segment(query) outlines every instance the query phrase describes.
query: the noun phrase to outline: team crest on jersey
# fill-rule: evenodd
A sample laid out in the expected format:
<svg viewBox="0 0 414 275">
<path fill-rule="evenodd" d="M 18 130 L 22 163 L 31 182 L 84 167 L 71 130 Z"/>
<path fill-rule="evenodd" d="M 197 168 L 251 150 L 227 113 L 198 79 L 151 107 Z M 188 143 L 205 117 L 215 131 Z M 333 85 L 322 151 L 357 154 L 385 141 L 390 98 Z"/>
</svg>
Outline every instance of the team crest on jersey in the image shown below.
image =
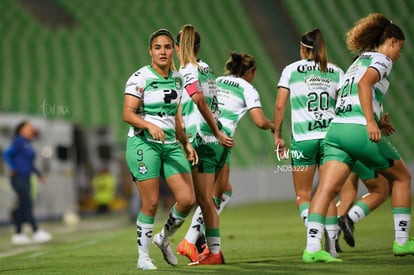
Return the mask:
<svg viewBox="0 0 414 275">
<path fill-rule="evenodd" d="M 179 90 L 182 89 L 182 79 L 177 77 L 177 78 L 174 79 L 175 83 L 176 90 L 177 89 Z"/>
<path fill-rule="evenodd" d="M 140 163 L 139 166 L 139 173 L 145 175 L 148 171 L 148 169 L 144 163 Z"/>
</svg>

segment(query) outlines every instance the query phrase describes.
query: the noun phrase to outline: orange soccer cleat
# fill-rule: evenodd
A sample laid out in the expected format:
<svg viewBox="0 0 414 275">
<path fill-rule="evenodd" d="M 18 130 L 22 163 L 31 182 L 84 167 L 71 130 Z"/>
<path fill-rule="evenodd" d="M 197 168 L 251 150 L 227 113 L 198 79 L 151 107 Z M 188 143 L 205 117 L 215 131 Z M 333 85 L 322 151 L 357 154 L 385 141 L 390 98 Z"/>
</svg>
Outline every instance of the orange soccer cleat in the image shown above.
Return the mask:
<svg viewBox="0 0 414 275">
<path fill-rule="evenodd" d="M 195 262 L 198 261 L 199 257 L 199 255 L 196 245 L 189 242 L 184 238 L 179 244 L 177 248 L 177 253 L 178 253 L 188 258 L 191 262 Z"/>
</svg>

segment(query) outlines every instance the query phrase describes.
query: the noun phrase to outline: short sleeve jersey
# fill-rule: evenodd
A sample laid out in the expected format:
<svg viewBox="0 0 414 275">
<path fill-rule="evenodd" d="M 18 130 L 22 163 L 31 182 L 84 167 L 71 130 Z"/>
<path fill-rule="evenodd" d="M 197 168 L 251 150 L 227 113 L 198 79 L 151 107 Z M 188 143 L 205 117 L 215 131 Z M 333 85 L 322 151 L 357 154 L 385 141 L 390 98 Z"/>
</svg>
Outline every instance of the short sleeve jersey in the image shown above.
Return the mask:
<svg viewBox="0 0 414 275">
<path fill-rule="evenodd" d="M 173 143 L 177 142 L 175 134 L 175 118 L 182 95 L 183 88 L 183 80 L 181 74 L 172 70 L 167 78 L 162 77 L 149 65 L 140 69 L 131 76 L 127 81 L 124 93 L 130 95 L 134 96 L 140 99 L 140 105 L 137 109 L 137 115 L 161 128 L 164 132 L 166 136 L 165 143 Z M 148 130 L 139 129 L 131 126 L 128 135 L 131 137 L 137 134 L 143 134 L 149 141 L 161 143 L 153 139 Z"/>
<path fill-rule="evenodd" d="M 220 111 L 220 121 L 223 127 L 223 129 L 229 136 L 233 137 L 238 123 L 248 110 L 255 108 L 262 108 L 259 95 L 256 89 L 248 82 L 242 78 L 231 75 L 229 76 L 222 76 L 217 78 L 218 95 L 218 99 Z"/>
<path fill-rule="evenodd" d="M 304 59 L 286 66 L 282 72 L 281 77 L 277 86 L 290 90 L 291 117 L 292 133 L 295 140 L 299 141 L 317 139 L 321 139 L 325 137 L 328 127 L 334 116 L 334 110 L 336 97 L 336 93 L 339 88 L 339 84 L 344 74 L 342 70 L 334 64 L 328 63 L 326 72 L 322 72 L 317 64 L 313 61 Z"/>
<path fill-rule="evenodd" d="M 206 142 L 212 142 L 216 140 L 209 126 L 191 98 L 191 96 L 198 92 L 202 92 L 214 118 L 218 121 L 219 115 L 216 80 L 214 73 L 207 63 L 199 60 L 198 62 L 198 66 L 190 63 L 180 68 L 179 72 L 183 75 L 183 85 L 185 89 L 182 99 L 182 113 L 186 131 L 186 134 L 191 143 L 198 133 Z"/>
<path fill-rule="evenodd" d="M 392 60 L 380 53 L 376 52 L 366 52 L 357 58 L 349 68 L 345 75 L 339 92 L 335 110 L 336 115 L 333 122 L 338 123 L 349 123 L 366 125 L 366 120 L 363 113 L 358 94 L 358 83 L 368 68 L 372 68 L 378 71 L 379 81 L 373 85 L 371 89 L 372 95 L 372 106 L 375 119 L 378 121 L 383 110 L 383 98 L 389 87 L 389 80 L 388 78 L 392 68 Z"/>
</svg>

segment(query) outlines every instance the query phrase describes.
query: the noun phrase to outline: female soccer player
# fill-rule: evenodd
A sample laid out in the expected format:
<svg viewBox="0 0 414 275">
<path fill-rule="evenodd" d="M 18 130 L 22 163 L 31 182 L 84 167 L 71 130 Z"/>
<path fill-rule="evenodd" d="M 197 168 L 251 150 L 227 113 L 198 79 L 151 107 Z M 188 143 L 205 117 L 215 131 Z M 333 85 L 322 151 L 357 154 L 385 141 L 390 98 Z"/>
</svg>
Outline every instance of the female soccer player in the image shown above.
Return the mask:
<svg viewBox="0 0 414 275">
<path fill-rule="evenodd" d="M 379 118 L 382 111 L 383 98 L 389 87 L 389 77 L 393 64 L 398 59 L 405 40 L 404 34 L 400 27 L 393 23 L 382 14 L 371 14 L 360 20 L 347 33 L 347 46 L 352 52 L 362 53 L 347 70 L 339 92 L 336 107 L 336 115 L 332 122 L 324 141 L 325 160 L 324 169 L 321 173 L 319 185 L 311 203 L 308 219 L 307 244 L 302 256 L 303 262 L 327 262 L 340 261 L 321 249 L 321 241 L 328 205 L 337 194 L 349 175 L 356 161 L 360 161 L 369 168 L 377 171 L 392 182 L 392 210 L 394 219 L 395 239 L 393 246 L 393 253 L 398 256 L 414 254 L 414 239 L 409 238 L 409 234 L 411 215 L 411 175 L 401 157 L 382 135 L 378 123 Z"/>
<path fill-rule="evenodd" d="M 220 131 L 221 125 L 218 119 L 219 111 L 217 96 L 216 80 L 213 72 L 207 63 L 197 59 L 200 49 L 200 35 L 197 33 L 192 25 L 184 25 L 177 36 L 177 51 L 180 62 L 180 67 L 179 72 L 184 76 L 184 81 L 183 85 L 185 89 L 182 100 L 182 112 L 186 133 L 193 145 L 199 157 L 199 163 L 192 170 L 195 191 L 197 202 L 202 211 L 206 228 L 206 236 L 209 253 L 205 254 L 203 258 L 198 259 L 196 263 L 201 265 L 210 264 L 223 264 L 224 261 L 221 249 L 221 243 L 219 227 L 219 218 L 212 197 L 215 175 L 223 166 L 228 152 L 227 148 L 232 147 L 234 143 L 232 139 L 226 136 L 224 132 Z"/>
<path fill-rule="evenodd" d="M 228 136 L 233 137 L 238 123 L 248 110 L 257 127 L 265 130 L 269 129 L 273 129 L 273 124 L 269 119 L 264 116 L 258 92 L 251 84 L 255 78 L 256 68 L 256 62 L 253 56 L 247 54 L 243 54 L 232 52 L 229 59 L 226 62 L 224 76 L 217 77 L 217 83 L 218 91 L 217 96 L 220 107 L 220 121 L 223 127 L 223 130 Z M 196 247 L 196 243 L 203 230 L 203 217 L 199 206 L 193 216 L 192 223 L 189 228 L 185 237 L 178 247 L 178 252 L 187 257 L 193 262 L 197 260 L 199 253 Z M 213 199 L 219 214 L 220 214 L 225 205 L 229 202 L 232 194 L 232 187 L 229 180 L 230 166 L 230 150 L 226 158 L 226 163 L 216 176 L 213 194 Z"/>
<path fill-rule="evenodd" d="M 276 153 L 285 157 L 286 144 L 282 136 L 282 127 L 287 100 L 290 98 L 292 127 L 292 136 L 290 152 L 301 152 L 292 156 L 292 169 L 293 179 L 296 196 L 296 203 L 300 215 L 306 226 L 309 206 L 311 200 L 312 186 L 316 169 L 323 170 L 322 162 L 324 158 L 322 143 L 331 121 L 334 116 L 334 110 L 336 95 L 343 72 L 340 68 L 328 62 L 325 43 L 322 32 L 318 28 L 303 34 L 300 43 L 300 53 L 301 59 L 289 65 L 283 70 L 278 86 L 278 93 L 275 106 L 274 121 L 275 125 L 274 138 Z M 330 214 L 326 221 L 326 231 L 333 249 L 338 234 L 337 217 L 334 201 L 332 201 Z M 331 252 L 337 257 L 336 252 Z"/>
<path fill-rule="evenodd" d="M 152 58 L 151 64 L 141 68 L 130 77 L 126 84 L 123 111 L 123 119 L 131 126 L 129 131 L 126 152 L 126 157 L 129 168 L 141 197 L 142 206 L 137 218 L 137 230 L 138 258 L 137 267 L 141 269 L 157 269 L 149 255 L 149 248 L 154 226 L 154 221 L 159 199 L 159 178 L 162 173 L 172 191 L 177 202 L 172 208 L 161 232 L 154 236 L 153 243 L 160 248 L 166 261 L 172 265 L 177 265 L 177 259 L 170 245 L 169 239 L 182 224 L 195 203 L 194 192 L 190 172 L 190 166 L 176 139 L 176 133 L 185 150 L 188 158 L 193 164 L 197 163 L 197 155 L 192 146 L 186 138 L 181 125 L 179 104 L 183 89 L 183 80 L 181 75 L 174 70 L 173 60 L 174 50 L 174 40 L 172 34 L 167 30 L 161 29 L 150 35 L 149 52 Z"/>
</svg>

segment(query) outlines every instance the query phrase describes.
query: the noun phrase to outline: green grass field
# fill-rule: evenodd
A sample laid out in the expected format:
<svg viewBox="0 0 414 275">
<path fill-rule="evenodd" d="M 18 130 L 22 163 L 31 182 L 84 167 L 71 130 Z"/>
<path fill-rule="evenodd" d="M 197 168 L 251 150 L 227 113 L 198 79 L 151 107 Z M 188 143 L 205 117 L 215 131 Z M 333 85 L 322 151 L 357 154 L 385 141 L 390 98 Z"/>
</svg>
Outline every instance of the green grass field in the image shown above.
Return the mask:
<svg viewBox="0 0 414 275">
<path fill-rule="evenodd" d="M 222 213 L 221 226 L 222 242 L 226 265 L 216 266 L 202 266 L 190 267 L 186 258 L 178 255 L 179 265 L 174 268 L 165 263 L 158 248 L 152 246 L 150 253 L 159 270 L 143 271 L 136 269 L 137 250 L 136 245 L 136 228 L 126 215 L 122 214 L 104 217 L 83 219 L 77 228 L 69 228 L 59 222 L 41 223 L 42 227 L 54 233 L 53 241 L 46 244 L 15 247 L 10 244 L 11 227 L 0 228 L 0 274 L 168 274 L 329 274 L 414 274 L 414 256 L 394 257 L 391 250 L 394 235 L 393 224 L 389 200 L 367 218 L 356 225 L 356 247 L 349 248 L 342 239 L 340 243 L 344 251 L 340 254 L 344 262 L 332 264 L 323 263 L 305 264 L 300 259 L 306 242 L 305 229 L 299 218 L 293 201 L 287 202 L 276 202 L 230 207 Z M 189 224 L 188 220 L 172 240 L 174 248 L 184 235 Z M 161 213 L 155 224 L 158 231 L 166 215 Z M 414 235 L 413 226 L 410 234 Z"/>
</svg>

